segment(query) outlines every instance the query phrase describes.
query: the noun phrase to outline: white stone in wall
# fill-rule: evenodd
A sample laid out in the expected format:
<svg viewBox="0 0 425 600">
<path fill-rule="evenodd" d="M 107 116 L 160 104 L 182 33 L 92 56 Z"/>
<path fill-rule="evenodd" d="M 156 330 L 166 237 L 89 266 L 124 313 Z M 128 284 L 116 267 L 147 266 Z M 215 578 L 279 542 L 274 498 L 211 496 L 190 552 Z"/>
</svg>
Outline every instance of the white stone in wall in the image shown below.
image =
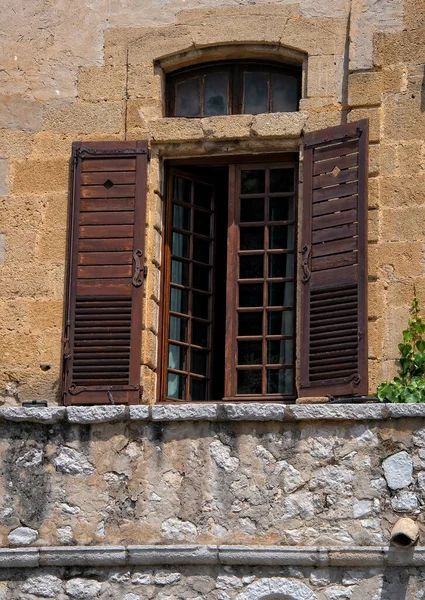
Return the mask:
<svg viewBox="0 0 425 600">
<path fill-rule="evenodd" d="M 419 488 L 423 491 L 425 491 L 425 471 L 418 473 L 418 484 Z"/>
<path fill-rule="evenodd" d="M 66 474 L 74 475 L 85 474 L 92 474 L 95 470 L 95 468 L 82 453 L 72 448 L 62 446 L 60 449 L 58 454 L 54 457 L 52 461 L 57 471 Z"/>
<path fill-rule="evenodd" d="M 162 523 L 161 528 L 162 535 L 166 538 L 171 540 L 178 541 L 191 541 L 195 540 L 198 534 L 197 529 L 194 524 L 188 521 L 184 521 L 176 518 L 169 518 Z"/>
<path fill-rule="evenodd" d="M 355 499 L 352 504 L 353 514 L 353 518 L 363 518 L 368 517 L 372 515 L 373 507 L 371 500 L 359 500 Z"/>
<path fill-rule="evenodd" d="M 395 490 L 406 488 L 412 483 L 413 463 L 412 459 L 406 451 L 401 451 L 385 459 L 382 464 L 384 474 L 388 487 Z"/>
<path fill-rule="evenodd" d="M 85 579 L 79 578 L 69 580 L 66 584 L 66 593 L 73 598 L 75 598 L 78 600 L 84 600 L 96 597 L 99 593 L 101 589 L 101 585 L 98 581 L 94 580 Z"/>
<path fill-rule="evenodd" d="M 329 569 L 325 568 L 319 568 L 317 569 L 313 569 L 310 575 L 309 579 L 311 584 L 315 586 L 327 586 L 330 582 L 330 573 Z"/>
<path fill-rule="evenodd" d="M 141 596 L 131 593 L 127 594 L 123 597 L 123 600 L 141 600 Z"/>
<path fill-rule="evenodd" d="M 181 574 L 177 572 L 172 573 L 166 572 L 159 572 L 155 574 L 154 579 L 154 583 L 160 585 L 167 585 L 175 583 L 181 579 Z"/>
<path fill-rule="evenodd" d="M 304 584 L 284 578 L 278 577 L 260 579 L 247 587 L 245 591 L 237 596 L 235 600 L 257 600 L 271 596 L 274 594 L 278 595 L 286 600 L 316 600 L 316 595 Z"/>
<path fill-rule="evenodd" d="M 69 526 L 63 526 L 65 527 L 58 528 L 57 531 L 57 537 L 60 544 L 67 545 L 72 543 L 73 539 L 73 532 L 71 527 Z"/>
<path fill-rule="evenodd" d="M 41 576 L 33 577 L 24 582 L 21 588 L 24 593 L 27 593 L 45 598 L 56 598 L 58 594 L 62 592 L 62 581 L 58 577 L 51 575 L 45 575 Z"/>
<path fill-rule="evenodd" d="M 416 510 L 418 507 L 418 499 L 415 493 L 406 491 L 402 491 L 392 498 L 391 503 L 393 510 L 397 512 L 410 512 Z"/>
<path fill-rule="evenodd" d="M 240 589 L 244 586 L 240 578 L 233 575 L 218 575 L 216 582 L 216 589 L 226 590 L 230 588 L 236 589 Z"/>
<path fill-rule="evenodd" d="M 350 599 L 353 593 L 354 589 L 349 587 L 345 588 L 345 587 L 336 586 L 328 589 L 324 592 L 326 597 L 330 600 L 343 600 Z"/>
<path fill-rule="evenodd" d="M 153 577 L 152 574 L 148 573 L 143 573 L 137 572 L 135 573 L 134 573 L 131 580 L 133 584 L 138 585 L 151 585 L 153 581 Z"/>
<path fill-rule="evenodd" d="M 313 494 L 309 493 L 296 493 L 284 499 L 283 506 L 283 513 L 281 519 L 286 520 L 296 517 L 300 517 L 301 519 L 308 520 L 312 519 L 314 515 Z"/>
<path fill-rule="evenodd" d="M 37 539 L 38 535 L 38 531 L 31 528 L 25 527 L 19 527 L 9 533 L 8 538 L 10 544 L 17 546 L 26 546 L 31 544 Z"/>
<path fill-rule="evenodd" d="M 20 467 L 29 468 L 37 466 L 42 463 L 44 455 L 43 451 L 37 448 L 33 448 L 24 454 L 24 455 L 19 457 L 16 462 Z"/>
<path fill-rule="evenodd" d="M 230 455 L 231 451 L 230 447 L 225 445 L 219 440 L 214 440 L 210 446 L 210 452 L 211 456 L 215 462 L 219 467 L 223 469 L 227 472 L 232 472 L 238 469 L 239 465 L 239 459 Z"/>
</svg>

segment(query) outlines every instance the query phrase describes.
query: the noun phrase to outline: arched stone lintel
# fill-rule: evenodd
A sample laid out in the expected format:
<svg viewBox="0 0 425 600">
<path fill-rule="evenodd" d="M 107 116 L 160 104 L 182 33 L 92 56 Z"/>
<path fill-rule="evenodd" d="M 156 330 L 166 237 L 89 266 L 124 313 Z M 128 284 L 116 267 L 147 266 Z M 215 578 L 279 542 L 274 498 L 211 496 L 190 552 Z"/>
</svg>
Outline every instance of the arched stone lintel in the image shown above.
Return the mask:
<svg viewBox="0 0 425 600">
<path fill-rule="evenodd" d="M 261 579 L 251 584 L 240 594 L 236 598 L 236 600 L 268 600 L 280 598 L 282 600 L 316 600 L 316 595 L 303 583 L 279 577 Z"/>
</svg>

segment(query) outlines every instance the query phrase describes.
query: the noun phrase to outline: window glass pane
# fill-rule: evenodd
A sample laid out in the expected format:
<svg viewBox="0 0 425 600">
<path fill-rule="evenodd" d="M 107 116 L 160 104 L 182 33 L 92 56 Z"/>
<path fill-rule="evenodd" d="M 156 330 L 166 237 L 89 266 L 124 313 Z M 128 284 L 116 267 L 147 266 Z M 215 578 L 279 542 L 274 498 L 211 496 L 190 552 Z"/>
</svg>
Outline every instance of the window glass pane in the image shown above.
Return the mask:
<svg viewBox="0 0 425 600">
<path fill-rule="evenodd" d="M 186 286 L 188 285 L 189 277 L 189 269 L 188 264 L 174 259 L 173 258 L 171 266 L 171 282 L 174 283 Z"/>
<path fill-rule="evenodd" d="M 176 84 L 175 92 L 176 94 L 176 109 L 175 116 L 186 117 L 196 117 L 200 116 L 200 77 L 192 78 Z"/>
<path fill-rule="evenodd" d="M 290 112 L 298 110 L 298 82 L 296 77 L 286 74 L 276 74 L 278 73 L 272 75 L 272 112 Z"/>
<path fill-rule="evenodd" d="M 267 327 L 267 335 L 292 335 L 293 331 L 293 315 L 292 311 L 269 311 L 267 319 L 268 324 Z"/>
<path fill-rule="evenodd" d="M 192 373 L 195 373 L 201 375 L 207 375 L 207 361 L 209 353 L 208 352 L 195 349 L 191 349 L 191 365 L 190 369 Z"/>
<path fill-rule="evenodd" d="M 284 225 L 280 226 L 270 226 L 269 245 L 270 249 L 293 249 L 294 245 L 294 227 L 291 225 Z"/>
<path fill-rule="evenodd" d="M 206 264 L 210 264 L 210 247 L 211 243 L 203 239 L 193 237 L 193 259 L 196 261 L 202 262 Z"/>
<path fill-rule="evenodd" d="M 190 230 L 190 209 L 185 207 L 174 204 L 173 207 L 173 227 L 181 229 Z"/>
<path fill-rule="evenodd" d="M 204 115 L 206 116 L 227 115 L 228 98 L 228 73 L 224 72 L 220 72 L 218 73 L 212 73 L 205 75 L 204 82 Z"/>
<path fill-rule="evenodd" d="M 185 398 L 185 394 L 186 376 L 179 375 L 174 373 L 168 373 L 168 389 L 167 391 L 168 397 L 179 399 L 181 400 Z"/>
<path fill-rule="evenodd" d="M 245 170 L 241 171 L 241 193 L 243 194 L 264 193 L 265 189 L 265 169 L 260 169 L 262 170 L 256 169 L 258 170 Z"/>
<path fill-rule="evenodd" d="M 240 250 L 250 250 L 263 249 L 264 245 L 264 227 L 240 227 Z"/>
<path fill-rule="evenodd" d="M 285 221 L 294 219 L 294 197 L 284 197 L 282 198 L 276 197 L 269 199 L 270 205 L 270 217 L 269 217 L 271 221 Z"/>
<path fill-rule="evenodd" d="M 264 198 L 241 198 L 240 205 L 240 222 L 251 222 L 264 221 Z"/>
<path fill-rule="evenodd" d="M 192 292 L 192 308 L 193 316 L 205 319 L 209 319 L 209 297 L 208 295 L 195 292 Z"/>
<path fill-rule="evenodd" d="M 193 264 L 193 288 L 205 291 L 209 291 L 210 279 L 210 268 L 201 266 L 197 264 Z"/>
<path fill-rule="evenodd" d="M 270 169 L 270 193 L 287 192 L 294 192 L 294 173 L 293 169 L 286 168 L 288 169 Z"/>
<path fill-rule="evenodd" d="M 170 318 L 170 330 L 169 335 L 170 339 L 171 339 L 183 342 L 187 342 L 187 327 L 188 323 L 187 319 L 185 319 L 171 315 Z"/>
<path fill-rule="evenodd" d="M 191 203 L 191 180 L 180 177 L 174 177 L 173 192 L 173 199 L 179 201 L 187 203 Z"/>
<path fill-rule="evenodd" d="M 206 236 L 210 236 L 211 232 L 211 225 L 210 227 L 211 219 L 210 214 L 208 213 L 195 210 L 194 215 L 194 232 Z"/>
<path fill-rule="evenodd" d="M 267 342 L 267 364 L 292 364 L 292 350 L 293 344 L 292 340 L 272 340 Z"/>
<path fill-rule="evenodd" d="M 239 370 L 237 380 L 237 394 L 261 394 L 262 388 L 262 370 Z"/>
<path fill-rule="evenodd" d="M 207 381 L 198 379 L 192 377 L 191 380 L 190 390 L 191 400 L 207 400 Z"/>
<path fill-rule="evenodd" d="M 238 365 L 245 365 L 262 364 L 262 341 L 257 341 L 243 342 L 239 341 L 238 344 Z"/>
<path fill-rule="evenodd" d="M 239 277 L 242 279 L 248 279 L 263 278 L 263 269 L 264 259 L 263 255 L 255 255 L 251 256 L 240 256 L 240 270 Z"/>
<path fill-rule="evenodd" d="M 172 344 L 169 344 L 169 350 L 168 367 L 171 369 L 181 370 L 183 371 L 187 370 L 186 361 L 186 357 L 187 351 L 184 347 Z"/>
<path fill-rule="evenodd" d="M 269 277 L 274 278 L 283 277 L 281 278 L 293 277 L 293 265 L 294 263 L 293 258 L 293 254 L 269 254 Z"/>
<path fill-rule="evenodd" d="M 174 312 L 178 312 L 180 313 L 187 314 L 188 310 L 188 290 L 182 290 L 177 288 L 171 287 L 170 310 Z"/>
<path fill-rule="evenodd" d="M 240 336 L 249 336 L 262 335 L 262 322 L 263 316 L 262 312 L 254 313 L 239 313 L 238 317 L 239 321 L 238 334 Z"/>
<path fill-rule="evenodd" d="M 267 393 L 291 394 L 293 392 L 292 375 L 292 369 L 275 369 L 267 371 Z"/>
<path fill-rule="evenodd" d="M 190 239 L 189 236 L 184 235 L 179 233 L 173 232 L 172 237 L 172 249 L 171 251 L 173 255 L 178 257 L 189 258 L 189 243 Z"/>
<path fill-rule="evenodd" d="M 244 72 L 244 104 L 243 111 L 244 113 L 253 114 L 264 113 L 268 112 L 268 86 L 269 74 L 267 73 L 251 72 Z"/>
<path fill-rule="evenodd" d="M 261 283 L 259 284 L 239 284 L 239 307 L 263 307 L 263 284 Z"/>
<path fill-rule="evenodd" d="M 211 209 L 211 204 L 213 189 L 210 185 L 203 184 L 201 183 L 195 182 L 194 187 L 194 204 L 207 209 Z"/>
<path fill-rule="evenodd" d="M 200 321 L 192 320 L 192 341 L 194 345 L 204 347 L 208 347 L 208 343 L 209 325 L 206 324 Z"/>
<path fill-rule="evenodd" d="M 273 282 L 268 284 L 268 306 L 292 306 L 293 304 L 292 296 L 293 288 L 293 282 Z"/>
</svg>

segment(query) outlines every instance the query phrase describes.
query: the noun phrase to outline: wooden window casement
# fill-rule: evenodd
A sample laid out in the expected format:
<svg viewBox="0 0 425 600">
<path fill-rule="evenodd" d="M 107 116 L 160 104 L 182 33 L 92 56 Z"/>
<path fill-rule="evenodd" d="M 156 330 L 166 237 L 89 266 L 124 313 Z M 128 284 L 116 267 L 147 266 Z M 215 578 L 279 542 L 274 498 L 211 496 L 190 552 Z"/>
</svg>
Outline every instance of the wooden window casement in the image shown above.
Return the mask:
<svg viewBox="0 0 425 600">
<path fill-rule="evenodd" d="M 199 66 L 185 68 L 167 75 L 167 97 L 166 116 L 192 118 L 236 114 L 254 114 L 274 112 L 288 112 L 297 111 L 301 92 L 301 69 L 295 66 L 263 61 L 240 60 L 209 63 Z"/>
<path fill-rule="evenodd" d="M 69 258 L 63 368 L 63 396 L 65 404 L 78 404 L 139 403 L 141 394 L 140 383 L 141 324 L 144 271 L 144 246 L 147 152 L 147 142 L 73 143 L 72 182 L 68 254 Z"/>
<path fill-rule="evenodd" d="M 206 401 L 293 401 L 296 396 L 326 395 L 343 396 L 367 394 L 367 171 L 368 124 L 365 120 L 306 134 L 303 156 L 302 199 L 297 197 L 298 156 L 291 154 L 180 160 L 168 163 L 164 215 L 159 376 L 159 400 L 171 402 Z M 85 142 L 73 144 L 71 211 L 69 232 L 67 302 L 64 342 L 63 395 L 65 404 L 139 403 L 142 397 L 140 378 L 144 263 L 145 211 L 147 184 L 147 142 Z M 303 233 L 297 243 L 297 229 Z"/>
</svg>

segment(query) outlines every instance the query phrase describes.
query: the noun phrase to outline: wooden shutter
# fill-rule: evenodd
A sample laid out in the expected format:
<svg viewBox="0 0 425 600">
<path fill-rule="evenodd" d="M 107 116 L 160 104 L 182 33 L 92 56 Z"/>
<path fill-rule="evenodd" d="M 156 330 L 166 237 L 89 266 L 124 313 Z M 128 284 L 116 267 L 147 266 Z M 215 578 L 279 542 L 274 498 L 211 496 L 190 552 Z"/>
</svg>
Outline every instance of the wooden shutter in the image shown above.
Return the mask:
<svg viewBox="0 0 425 600">
<path fill-rule="evenodd" d="M 138 403 L 140 392 L 141 324 L 144 271 L 144 250 L 147 142 L 101 142 L 97 143 L 74 143 L 73 148 L 73 163 L 71 205 L 66 329 L 64 339 L 64 404 L 85 404 Z"/>
<path fill-rule="evenodd" d="M 302 286 L 301 379 L 300 396 L 329 395 L 367 395 L 367 266 L 366 261 L 367 239 L 367 190 L 368 120 L 356 122 L 311 133 L 305 135 L 302 254 Z"/>
</svg>

